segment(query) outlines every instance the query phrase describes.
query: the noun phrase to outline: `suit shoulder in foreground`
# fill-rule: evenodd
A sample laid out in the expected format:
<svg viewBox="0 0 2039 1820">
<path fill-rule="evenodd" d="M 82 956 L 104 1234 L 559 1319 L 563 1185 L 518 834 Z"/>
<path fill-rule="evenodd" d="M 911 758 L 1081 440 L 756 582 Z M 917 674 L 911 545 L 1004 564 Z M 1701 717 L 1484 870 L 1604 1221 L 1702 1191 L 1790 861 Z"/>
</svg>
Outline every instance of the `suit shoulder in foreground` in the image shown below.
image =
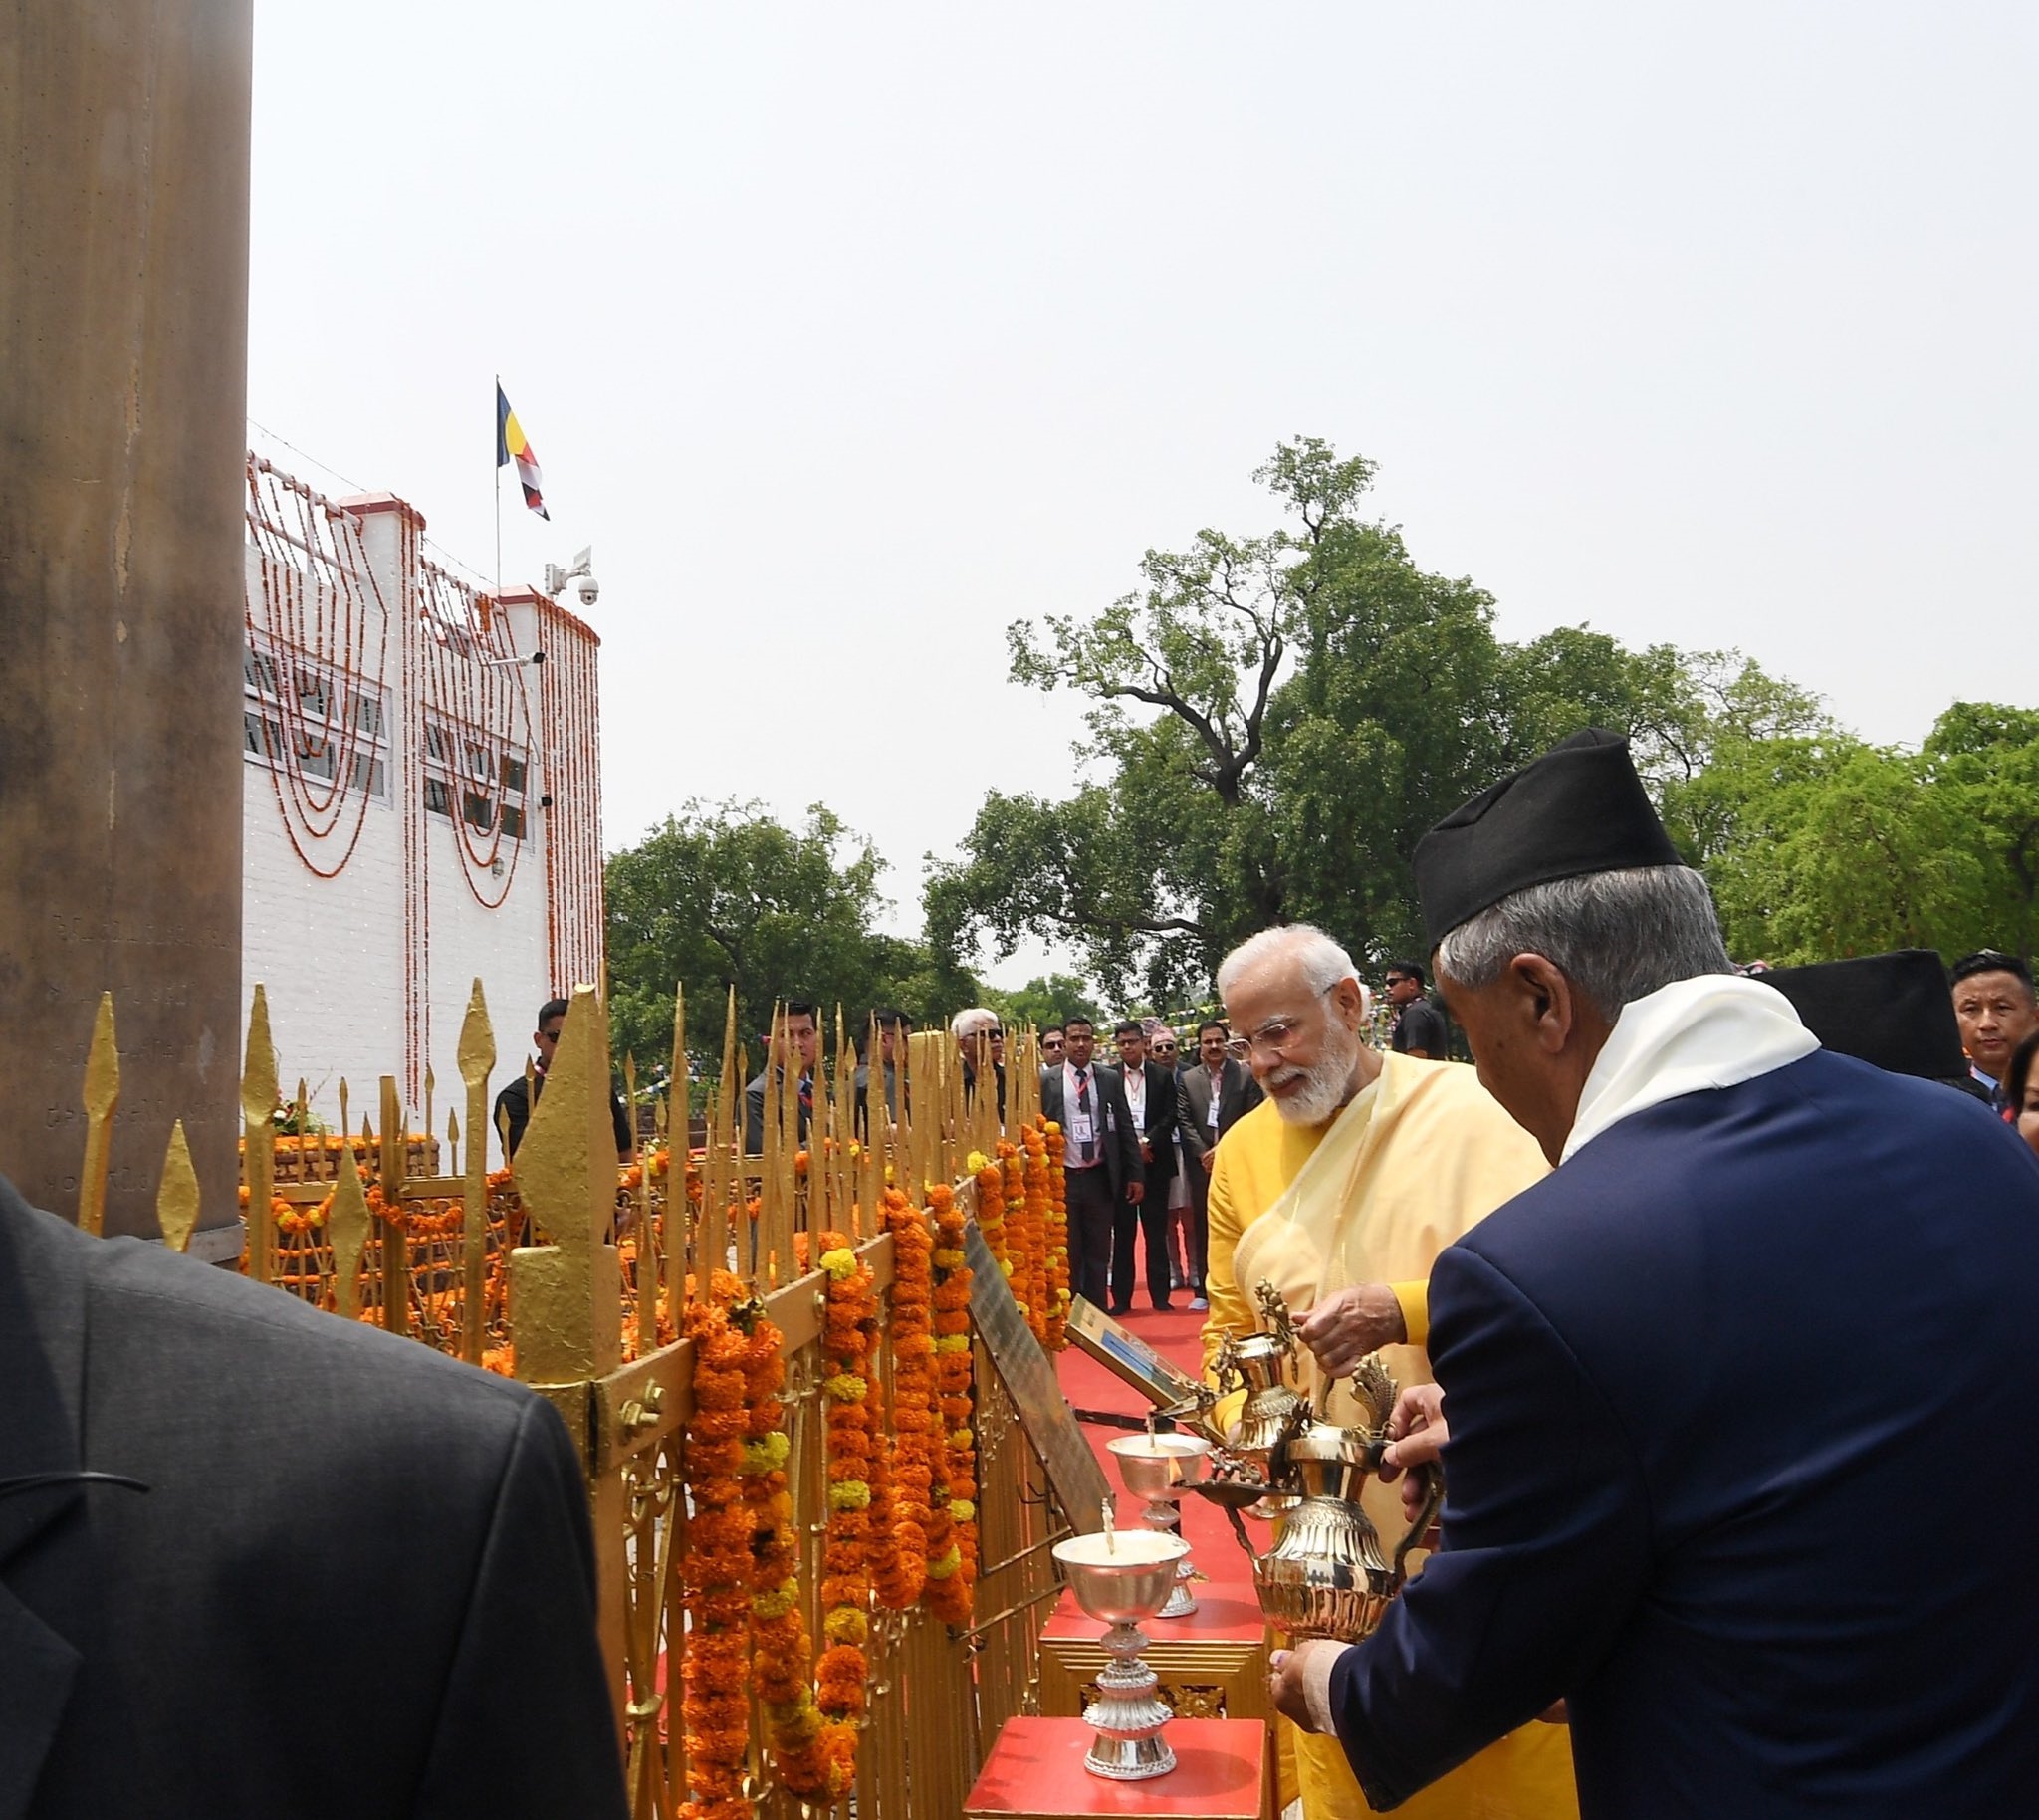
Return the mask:
<svg viewBox="0 0 2039 1820">
<path fill-rule="evenodd" d="M 133 1240 L 97 1241 L 29 1208 L 0 1188 L 0 1369 L 20 1436 L 65 1466 L 124 1474 L 150 1486 L 145 1496 L 101 1487 L 56 1503 L 30 1542 L 0 1563 L 7 1591 L 79 1665 L 38 1768 L 36 1816 L 91 1812 L 110 1781 L 130 1813 L 616 1814 L 623 1807 L 616 1732 L 595 1639 L 591 1544 L 577 1461 L 558 1416 L 529 1390 Z M 521 1714 L 548 1711 L 543 1743 Z"/>
</svg>

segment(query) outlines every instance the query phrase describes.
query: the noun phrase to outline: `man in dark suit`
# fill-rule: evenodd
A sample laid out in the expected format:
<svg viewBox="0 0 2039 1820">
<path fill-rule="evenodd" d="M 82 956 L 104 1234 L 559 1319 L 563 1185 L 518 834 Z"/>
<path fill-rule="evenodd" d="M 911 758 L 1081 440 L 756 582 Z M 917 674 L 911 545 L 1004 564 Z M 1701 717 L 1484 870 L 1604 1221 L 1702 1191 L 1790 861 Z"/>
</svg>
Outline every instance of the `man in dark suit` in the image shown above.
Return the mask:
<svg viewBox="0 0 2039 1820">
<path fill-rule="evenodd" d="M 1141 1196 L 1134 1202 L 1122 1201 L 1115 1211 L 1111 1273 L 1112 1313 L 1123 1313 L 1131 1308 L 1135 1284 L 1135 1240 L 1143 1230 L 1147 1285 L 1156 1311 L 1171 1311 L 1167 1223 L 1169 1190 L 1176 1172 L 1177 1084 L 1173 1068 L 1148 1058 L 1146 1032 L 1138 1022 L 1122 1021 L 1114 1028 L 1114 1041 L 1121 1060 L 1115 1072 L 1127 1102 L 1131 1122 L 1139 1143 Z"/>
<path fill-rule="evenodd" d="M 537 1053 L 527 1089 L 527 1079 L 522 1073 L 506 1084 L 496 1097 L 493 1122 L 506 1147 L 506 1156 L 513 1157 L 521 1142 L 556 1052 L 568 1008 L 566 999 L 551 999 L 540 1010 L 532 1039 Z M 628 1164 L 635 1154 L 634 1134 L 622 1098 L 611 1089 L 611 1113 L 619 1164 Z"/>
<path fill-rule="evenodd" d="M 1095 1028 L 1087 1018 L 1076 1017 L 1064 1024 L 1065 1058 L 1061 1067 L 1044 1071 L 1041 1083 L 1042 1119 L 1059 1125 L 1062 1135 L 1071 1274 L 1075 1291 L 1098 1308 L 1107 1306 L 1116 1208 L 1127 1200 L 1136 1206 L 1144 1197 L 1144 1174 L 1139 1144 L 1121 1081 L 1111 1070 L 1094 1066 Z"/>
<path fill-rule="evenodd" d="M 101 1816 L 290 1815 L 295 1820 L 463 1814 L 618 1816 L 626 1812 L 617 1730 L 597 1643 L 592 1542 L 574 1448 L 554 1409 L 524 1387 L 137 1240 L 96 1240 L 27 1204 L 0 1182 L 0 1815 L 56 1820 Z"/>
<path fill-rule="evenodd" d="M 853 1075 L 853 1119 L 856 1136 L 861 1140 L 869 1135 L 868 1101 L 872 1058 L 869 1052 L 874 1035 L 888 1126 L 899 1120 L 897 1081 L 898 1057 L 913 1026 L 911 1018 L 904 1012 L 890 1007 L 871 1012 L 866 1032 L 858 1041 L 859 1059 Z"/>
<path fill-rule="evenodd" d="M 1192 1311 L 1207 1312 L 1208 1204 L 1209 1182 L 1218 1142 L 1238 1120 L 1260 1103 L 1264 1095 L 1247 1067 L 1228 1054 L 1229 1028 L 1222 1021 L 1203 1022 L 1198 1030 L 1198 1059 L 1181 1076 L 1179 1127 L 1186 1173 L 1192 1198 L 1193 1275 Z"/>
<path fill-rule="evenodd" d="M 746 1155 L 762 1155 L 768 1103 L 768 1087 L 776 1088 L 789 1062 L 796 1068 L 796 1143 L 803 1145 L 807 1138 L 816 1092 L 815 1074 L 818 1052 L 817 1008 L 809 1002 L 790 1001 L 785 1004 L 767 1045 L 768 1055 L 764 1069 L 745 1086 L 744 1144 Z"/>
<path fill-rule="evenodd" d="M 2039 1812 L 2039 1583 L 2029 1539 L 2039 1469 L 2039 1355 L 2030 1342 L 2030 1288 L 2039 1282 L 2039 1162 L 1966 1097 L 1821 1049 L 1782 995 L 1731 972 L 1705 888 L 1665 836 L 1620 739 L 1582 734 L 1446 818 L 1419 846 L 1414 865 L 1442 985 L 1488 1089 L 1559 1166 L 1439 1255 L 1430 1283 L 1431 1357 L 1443 1396 L 1405 1393 L 1393 1465 L 1435 1454 L 1446 1413 L 1444 1544 L 1364 1645 L 1306 1645 L 1281 1657 L 1273 1692 L 1284 1712 L 1338 1735 L 1373 1805 L 1392 1806 L 1500 1733 L 1565 1700 L 1584 1820 L 1763 1820 L 1844 1814 L 1863 1820 Z"/>
</svg>

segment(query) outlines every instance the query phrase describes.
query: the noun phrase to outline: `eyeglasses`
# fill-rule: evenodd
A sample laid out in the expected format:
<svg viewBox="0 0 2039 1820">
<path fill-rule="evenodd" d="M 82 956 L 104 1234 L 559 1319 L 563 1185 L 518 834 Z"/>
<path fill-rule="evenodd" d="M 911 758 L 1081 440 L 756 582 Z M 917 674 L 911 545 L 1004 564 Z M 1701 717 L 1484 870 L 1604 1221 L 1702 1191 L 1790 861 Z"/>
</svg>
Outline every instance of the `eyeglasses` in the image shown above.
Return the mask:
<svg viewBox="0 0 2039 1820">
<path fill-rule="evenodd" d="M 1248 1061 L 1256 1049 L 1264 1049 L 1270 1056 L 1279 1057 L 1295 1038 L 1301 1023 L 1299 1018 L 1279 1018 L 1269 1021 L 1253 1031 L 1229 1039 L 1225 1046 L 1227 1055 L 1234 1060 Z M 1313 1001 L 1327 997 L 1337 990 L 1337 982 L 1313 995 Z"/>
</svg>

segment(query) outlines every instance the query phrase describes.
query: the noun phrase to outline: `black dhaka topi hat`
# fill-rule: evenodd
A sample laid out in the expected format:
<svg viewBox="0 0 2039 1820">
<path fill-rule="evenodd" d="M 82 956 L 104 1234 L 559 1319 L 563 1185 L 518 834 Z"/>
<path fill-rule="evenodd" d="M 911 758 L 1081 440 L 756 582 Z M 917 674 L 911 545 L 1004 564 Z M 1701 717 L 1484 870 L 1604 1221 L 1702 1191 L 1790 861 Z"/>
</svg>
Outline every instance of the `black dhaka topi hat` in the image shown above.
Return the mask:
<svg viewBox="0 0 2039 1820">
<path fill-rule="evenodd" d="M 1830 1050 L 1862 1059 L 1886 1071 L 1941 1080 L 1965 1079 L 1969 1070 L 1940 958 L 1935 951 L 1916 949 L 1767 971 L 1753 977 L 1781 992 L 1793 1005 L 1806 1027 Z"/>
<path fill-rule="evenodd" d="M 1433 948 L 1447 932 L 1517 891 L 1536 885 L 1604 871 L 1685 864 L 1659 818 L 1631 759 L 1626 737 L 1589 727 L 1478 795 L 1430 829 L 1415 849 L 1413 868 L 1428 940 Z"/>
</svg>

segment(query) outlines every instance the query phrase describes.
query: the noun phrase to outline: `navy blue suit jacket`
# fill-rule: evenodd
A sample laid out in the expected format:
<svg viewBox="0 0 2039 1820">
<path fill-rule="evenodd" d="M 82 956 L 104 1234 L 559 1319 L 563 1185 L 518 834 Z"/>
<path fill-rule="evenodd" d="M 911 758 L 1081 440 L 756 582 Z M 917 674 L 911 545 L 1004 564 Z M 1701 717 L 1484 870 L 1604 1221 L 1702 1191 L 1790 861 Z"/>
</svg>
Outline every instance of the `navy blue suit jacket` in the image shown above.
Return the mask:
<svg viewBox="0 0 2039 1820">
<path fill-rule="evenodd" d="M 1451 1424 L 1444 1546 L 1370 1639 L 1338 1660 L 1331 1685 L 1340 1735 L 1371 1801 L 1388 1807 L 1562 1697 L 1568 1699 L 1585 1820 L 1744 1820 L 2039 1814 L 2039 1163 L 1972 1099 L 1822 1051 L 1737 1087 L 1687 1095 L 1624 1119 L 1440 1255 L 1431 1281 L 1431 1354 Z"/>
</svg>

